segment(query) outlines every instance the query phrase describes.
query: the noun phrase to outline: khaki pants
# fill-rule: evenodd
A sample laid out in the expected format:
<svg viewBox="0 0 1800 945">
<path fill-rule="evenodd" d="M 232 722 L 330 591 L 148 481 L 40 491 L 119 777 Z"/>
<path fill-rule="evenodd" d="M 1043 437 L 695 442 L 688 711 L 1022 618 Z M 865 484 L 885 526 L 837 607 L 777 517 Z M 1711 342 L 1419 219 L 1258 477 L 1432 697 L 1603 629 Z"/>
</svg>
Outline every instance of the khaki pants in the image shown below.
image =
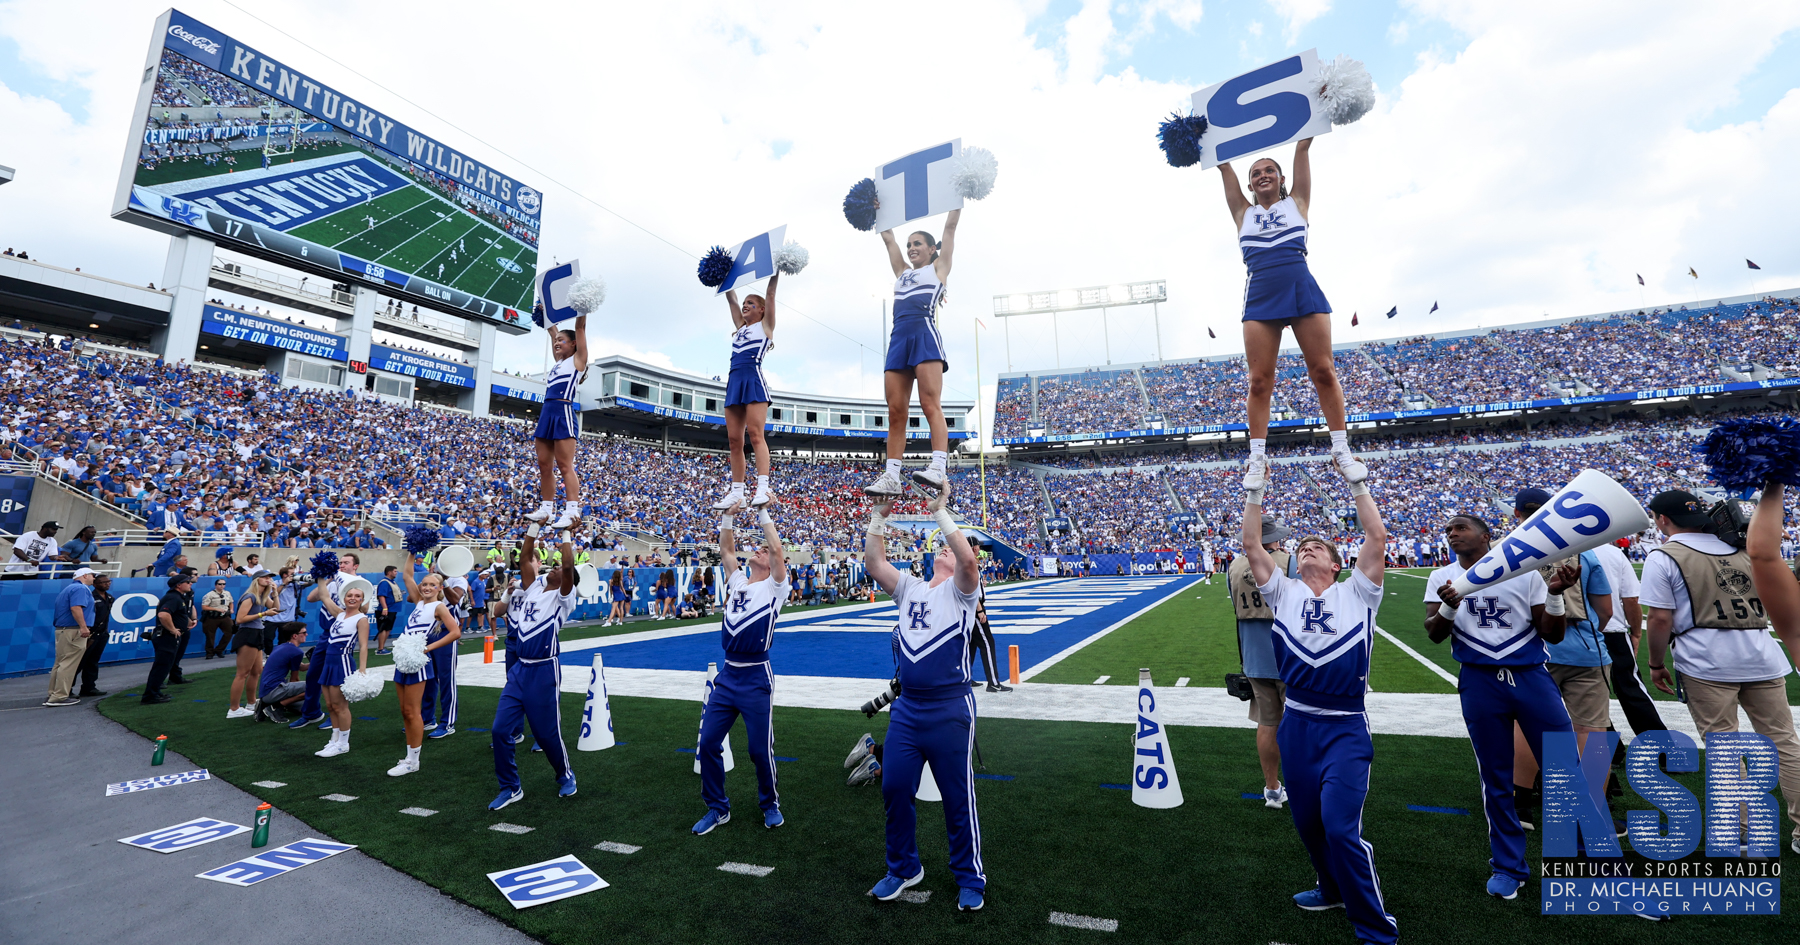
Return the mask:
<svg viewBox="0 0 1800 945">
<path fill-rule="evenodd" d="M 1754 731 L 1771 739 L 1779 755 L 1779 784 L 1787 801 L 1790 819 L 1795 824 L 1794 839 L 1800 839 L 1800 744 L 1786 694 L 1785 678 L 1753 682 L 1715 682 L 1683 675 L 1682 682 L 1688 697 L 1688 707 L 1696 727 L 1702 737 L 1712 732 L 1738 732 L 1737 711 L 1740 704 L 1750 720 Z"/>
<path fill-rule="evenodd" d="M 86 649 L 87 638 L 83 637 L 78 627 L 59 627 L 55 629 L 56 659 L 50 675 L 48 701 L 62 701 L 67 699 Z"/>
</svg>

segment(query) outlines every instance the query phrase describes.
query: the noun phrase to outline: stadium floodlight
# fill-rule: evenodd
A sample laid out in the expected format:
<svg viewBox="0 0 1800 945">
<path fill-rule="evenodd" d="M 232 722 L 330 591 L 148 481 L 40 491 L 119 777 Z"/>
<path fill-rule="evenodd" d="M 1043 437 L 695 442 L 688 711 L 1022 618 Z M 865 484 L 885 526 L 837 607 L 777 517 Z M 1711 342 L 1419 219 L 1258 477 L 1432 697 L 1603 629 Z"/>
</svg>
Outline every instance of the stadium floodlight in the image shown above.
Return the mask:
<svg viewBox="0 0 1800 945">
<path fill-rule="evenodd" d="M 1023 315 L 1048 314 L 1052 316 L 1057 361 L 1060 368 L 1060 345 L 1055 316 L 1061 312 L 1096 309 L 1102 310 L 1103 333 L 1106 337 L 1107 362 L 1110 363 L 1110 341 L 1106 323 L 1106 310 L 1112 307 L 1151 304 L 1156 325 L 1157 357 L 1161 361 L 1159 303 L 1167 300 L 1166 280 L 1147 281 L 1068 289 L 997 295 L 993 297 L 993 313 L 996 317 L 1007 318 Z M 1010 322 L 1008 326 L 1008 371 L 1012 367 L 1010 357 Z"/>
<path fill-rule="evenodd" d="M 13 180 L 16 171 L 13 168 L 5 166 L 0 166 L 0 186 Z"/>
</svg>

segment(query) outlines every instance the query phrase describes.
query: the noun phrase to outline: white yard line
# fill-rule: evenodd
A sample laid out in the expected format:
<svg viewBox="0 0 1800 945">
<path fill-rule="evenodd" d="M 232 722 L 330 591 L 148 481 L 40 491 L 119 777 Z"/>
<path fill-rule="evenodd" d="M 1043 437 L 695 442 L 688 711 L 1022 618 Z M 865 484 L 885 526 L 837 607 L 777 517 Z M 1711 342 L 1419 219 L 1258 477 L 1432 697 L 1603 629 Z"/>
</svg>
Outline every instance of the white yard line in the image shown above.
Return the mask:
<svg viewBox="0 0 1800 945">
<path fill-rule="evenodd" d="M 1029 680 L 1038 674 L 1123 626 L 1170 600 L 1187 588 L 1187 583 L 1176 577 L 1175 582 L 1184 585 L 1161 597 L 1142 609 L 1101 630 L 1054 655 L 1047 660 L 1036 664 L 1020 675 L 1021 682 Z"/>
<path fill-rule="evenodd" d="M 1436 674 L 1454 687 L 1458 682 L 1456 677 L 1434 662 L 1378 625 L 1373 628 L 1377 633 Z"/>
</svg>

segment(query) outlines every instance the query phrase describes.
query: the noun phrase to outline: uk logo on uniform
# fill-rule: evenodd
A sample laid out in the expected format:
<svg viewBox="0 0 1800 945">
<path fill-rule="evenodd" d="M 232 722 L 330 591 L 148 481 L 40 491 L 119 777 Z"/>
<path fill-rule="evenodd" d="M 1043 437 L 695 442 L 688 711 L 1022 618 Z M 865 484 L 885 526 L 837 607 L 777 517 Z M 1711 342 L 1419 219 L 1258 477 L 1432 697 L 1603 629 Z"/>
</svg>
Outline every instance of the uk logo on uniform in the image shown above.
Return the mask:
<svg viewBox="0 0 1800 945">
<path fill-rule="evenodd" d="M 1285 225 L 1284 214 L 1272 211 L 1268 213 L 1258 213 L 1254 215 L 1254 222 L 1260 225 L 1261 231 L 1266 231 L 1271 228 Z"/>
<path fill-rule="evenodd" d="M 1323 601 L 1318 599 L 1310 599 L 1302 610 L 1303 622 L 1302 632 L 1335 635 L 1336 633 L 1331 624 L 1333 613 L 1323 611 Z"/>
<path fill-rule="evenodd" d="M 1480 628 L 1489 628 L 1498 627 L 1504 629 L 1511 629 L 1509 617 L 1511 607 L 1500 605 L 1496 597 L 1485 597 L 1473 601 L 1469 611 L 1478 619 Z"/>
<path fill-rule="evenodd" d="M 747 609 L 747 592 L 739 591 L 734 597 L 732 605 L 732 609 L 734 613 L 740 613 Z"/>
<path fill-rule="evenodd" d="M 911 621 L 910 629 L 929 629 L 929 614 L 928 605 L 922 602 L 915 602 L 908 605 L 908 615 Z"/>
</svg>

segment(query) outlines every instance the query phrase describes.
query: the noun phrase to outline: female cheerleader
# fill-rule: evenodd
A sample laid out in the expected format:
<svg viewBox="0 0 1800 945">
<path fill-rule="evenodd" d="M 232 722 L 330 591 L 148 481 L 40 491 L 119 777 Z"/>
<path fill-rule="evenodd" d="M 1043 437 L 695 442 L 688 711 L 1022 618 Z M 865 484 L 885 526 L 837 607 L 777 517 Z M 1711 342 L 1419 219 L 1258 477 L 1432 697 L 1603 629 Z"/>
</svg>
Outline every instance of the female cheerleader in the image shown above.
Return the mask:
<svg viewBox="0 0 1800 945">
<path fill-rule="evenodd" d="M 941 243 L 922 230 L 910 233 L 903 253 L 890 229 L 881 233 L 896 277 L 893 324 L 884 377 L 886 403 L 888 407 L 887 461 L 884 473 L 864 489 L 869 496 L 894 497 L 902 492 L 902 466 L 913 386 L 917 382 L 920 405 L 930 430 L 931 460 L 928 466 L 911 474 L 914 482 L 941 491 L 947 476 L 948 434 L 940 400 L 947 363 L 935 311 L 943 301 L 946 281 L 951 269 L 955 235 L 961 209 L 949 211 Z"/>
<path fill-rule="evenodd" d="M 1278 162 L 1266 157 L 1252 163 L 1249 174 L 1252 199 L 1247 199 L 1229 162 L 1220 165 L 1227 203 L 1239 231 L 1240 247 L 1248 270 L 1242 316 L 1249 379 L 1248 410 L 1250 453 L 1243 482 L 1245 489 L 1261 489 L 1267 485 L 1269 465 L 1265 450 L 1270 404 L 1283 329 L 1292 326 L 1330 430 L 1332 460 L 1349 484 L 1360 483 L 1368 477 L 1367 467 L 1353 456 L 1347 443 L 1344 397 L 1333 365 L 1329 314 L 1332 310 L 1306 264 L 1307 213 L 1310 205 L 1310 138 L 1296 144 L 1294 185 L 1291 195 Z"/>
<path fill-rule="evenodd" d="M 352 672 L 351 647 L 353 642 L 358 650 L 357 666 L 359 671 L 367 668 L 368 646 L 368 618 L 364 610 L 366 603 L 362 586 L 355 586 L 343 591 L 343 605 L 339 605 L 329 593 L 321 595 L 320 600 L 330 619 L 320 679 L 322 692 L 333 731 L 332 737 L 325 748 L 315 754 L 320 757 L 334 757 L 348 752 L 351 723 L 349 704 L 342 692 L 341 685 Z"/>
<path fill-rule="evenodd" d="M 419 771 L 424 728 L 421 707 L 424 693 L 434 678 L 434 664 L 429 657 L 432 651 L 451 646 L 452 653 L 461 633 L 460 625 L 444 595 L 444 578 L 437 572 L 427 573 L 422 582 L 415 581 L 411 562 L 400 570 L 407 590 L 407 600 L 415 605 L 409 612 L 400 639 L 416 636 L 426 641 L 424 649 L 428 658 L 422 669 L 415 673 L 405 673 L 396 668 L 393 680 L 398 691 L 407 747 L 407 756 L 386 772 L 391 776 L 401 776 Z"/>
<path fill-rule="evenodd" d="M 553 342 L 554 364 L 545 379 L 545 401 L 535 433 L 534 443 L 540 478 L 540 506 L 525 517 L 531 521 L 541 523 L 550 519 L 555 510 L 556 470 L 560 467 L 566 500 L 563 512 L 552 526 L 557 529 L 570 529 L 582 516 L 580 483 L 574 466 L 580 426 L 579 411 L 576 404 L 576 388 L 587 369 L 586 315 L 578 315 L 573 330 L 563 329 L 556 331 Z"/>
<path fill-rule="evenodd" d="M 228 704 L 232 707 L 226 718 L 246 718 L 254 715 L 254 711 L 244 703 L 246 692 L 250 701 L 255 701 L 263 663 L 264 620 L 279 613 L 278 596 L 273 584 L 273 576 L 265 571 L 254 576 L 250 588 L 239 601 L 236 616 L 236 631 L 229 645 L 236 661 L 236 673 L 230 685 Z"/>
<path fill-rule="evenodd" d="M 757 488 L 750 502 L 751 507 L 760 508 L 772 500 L 769 485 L 770 456 L 764 437 L 764 427 L 770 396 L 761 368 L 763 358 L 773 345 L 772 336 L 775 326 L 775 294 L 779 276 L 778 272 L 770 277 L 765 296 L 747 295 L 741 307 L 734 290 L 726 293 L 735 329 L 725 403 L 732 483 L 725 496 L 713 504 L 713 509 L 722 511 L 743 504 L 746 469 L 744 447 L 747 436 L 755 453 L 757 469 Z"/>
<path fill-rule="evenodd" d="M 624 570 L 614 570 L 609 585 L 611 608 L 608 620 L 603 621 L 602 626 L 613 625 L 621 625 L 627 613 L 628 601 L 624 583 Z"/>
</svg>

